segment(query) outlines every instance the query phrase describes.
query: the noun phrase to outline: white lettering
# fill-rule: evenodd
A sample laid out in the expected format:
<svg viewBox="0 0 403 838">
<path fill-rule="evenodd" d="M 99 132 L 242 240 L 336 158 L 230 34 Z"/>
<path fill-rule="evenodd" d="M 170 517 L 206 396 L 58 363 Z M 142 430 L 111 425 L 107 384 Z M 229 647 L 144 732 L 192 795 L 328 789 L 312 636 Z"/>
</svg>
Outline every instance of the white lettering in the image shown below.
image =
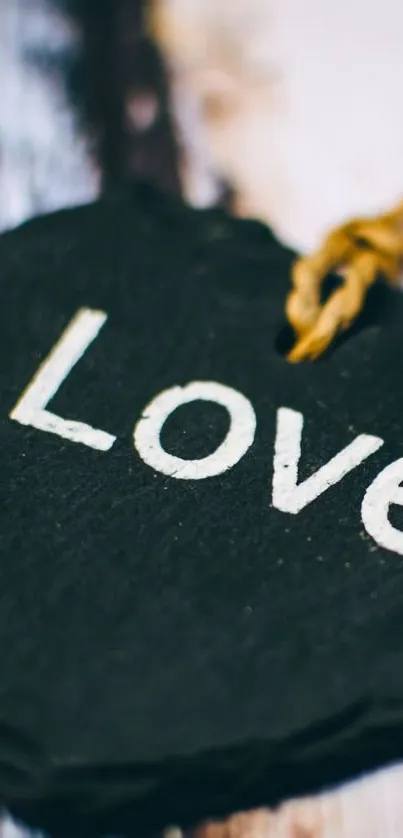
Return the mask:
<svg viewBox="0 0 403 838">
<path fill-rule="evenodd" d="M 362 503 L 361 512 L 362 521 L 367 532 L 380 546 L 386 549 L 403 555 L 403 532 L 395 528 L 389 521 L 389 506 L 394 505 L 403 506 L 403 489 L 401 485 L 403 481 L 403 457 L 390 464 L 380 472 L 367 489 Z"/>
<path fill-rule="evenodd" d="M 304 419 L 303 414 L 285 407 L 278 409 L 273 469 L 272 505 L 283 512 L 296 514 L 318 497 L 330 487 L 335 484 L 383 445 L 381 438 L 364 434 L 357 436 L 352 442 L 309 477 L 298 485 L 298 469 L 301 453 L 301 444 Z"/>
<path fill-rule="evenodd" d="M 86 309 L 80 309 L 63 333 L 47 357 L 40 366 L 11 413 L 10 418 L 26 426 L 31 426 L 39 430 L 54 434 L 73 442 L 80 443 L 97 450 L 106 451 L 115 443 L 116 437 L 81 422 L 65 419 L 46 410 L 46 406 L 55 395 L 63 382 L 97 336 L 107 318 L 105 312 Z"/>
<path fill-rule="evenodd" d="M 212 381 L 194 381 L 184 387 L 176 386 L 164 391 L 154 398 L 145 409 L 134 430 L 134 444 L 142 460 L 149 466 L 162 474 L 182 480 L 199 480 L 219 475 L 232 467 L 242 458 L 253 442 L 256 428 L 256 419 L 253 407 L 246 397 L 234 389 Z M 225 439 L 213 453 L 201 459 L 187 460 L 170 454 L 161 447 L 160 436 L 162 428 L 169 415 L 179 407 L 196 400 L 215 402 L 227 409 L 231 421 L 229 430 Z"/>
</svg>

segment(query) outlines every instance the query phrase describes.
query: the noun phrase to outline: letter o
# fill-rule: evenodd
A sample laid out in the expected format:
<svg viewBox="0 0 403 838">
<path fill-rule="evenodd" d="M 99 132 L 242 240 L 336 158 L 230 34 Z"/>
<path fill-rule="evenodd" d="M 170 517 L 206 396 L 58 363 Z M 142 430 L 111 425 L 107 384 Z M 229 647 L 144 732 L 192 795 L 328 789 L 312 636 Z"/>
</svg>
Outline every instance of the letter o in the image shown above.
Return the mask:
<svg viewBox="0 0 403 838">
<path fill-rule="evenodd" d="M 249 400 L 236 390 L 213 381 L 194 381 L 183 387 L 176 386 L 162 392 L 153 399 L 144 410 L 140 419 L 136 425 L 133 434 L 134 444 L 140 457 L 148 466 L 165 475 L 182 480 L 199 480 L 219 475 L 231 468 L 242 458 L 254 441 L 256 422 L 255 412 Z M 214 402 L 227 409 L 230 419 L 230 428 L 224 440 L 212 454 L 200 459 L 188 460 L 170 454 L 161 447 L 160 436 L 165 421 L 177 408 L 197 400 Z"/>
</svg>

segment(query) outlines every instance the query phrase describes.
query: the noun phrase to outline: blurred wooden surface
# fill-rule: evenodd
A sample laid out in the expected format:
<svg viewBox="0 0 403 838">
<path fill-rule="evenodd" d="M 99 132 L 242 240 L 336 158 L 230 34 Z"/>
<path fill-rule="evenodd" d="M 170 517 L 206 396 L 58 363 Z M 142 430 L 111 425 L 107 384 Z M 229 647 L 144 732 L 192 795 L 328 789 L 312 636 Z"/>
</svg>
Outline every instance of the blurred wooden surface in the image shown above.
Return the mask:
<svg viewBox="0 0 403 838">
<path fill-rule="evenodd" d="M 195 832 L 192 838 L 403 838 L 403 766 L 399 765 L 376 773 L 332 792 L 303 800 L 292 801 L 281 806 L 276 810 L 263 809 L 236 815 L 222 823 L 208 823 Z"/>
<path fill-rule="evenodd" d="M 155 47 L 147 38 L 143 24 L 143 0 L 66 0 L 67 5 L 82 29 L 84 37 L 83 58 L 72 89 L 77 95 L 98 138 L 98 151 L 106 186 L 119 184 L 131 177 L 141 177 L 171 192 L 177 193 L 179 189 L 177 170 L 177 151 L 169 111 L 168 85 L 161 59 Z M 154 116 L 151 120 L 141 119 L 141 113 L 148 106 L 154 104 Z"/>
</svg>

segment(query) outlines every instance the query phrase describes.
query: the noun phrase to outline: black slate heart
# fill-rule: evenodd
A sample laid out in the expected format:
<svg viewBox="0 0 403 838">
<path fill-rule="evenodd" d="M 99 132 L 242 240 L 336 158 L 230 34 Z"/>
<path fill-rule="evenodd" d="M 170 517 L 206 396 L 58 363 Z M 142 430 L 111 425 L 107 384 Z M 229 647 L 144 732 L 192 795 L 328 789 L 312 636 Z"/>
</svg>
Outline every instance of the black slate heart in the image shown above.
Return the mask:
<svg viewBox="0 0 403 838">
<path fill-rule="evenodd" d="M 90 206 L 39 220 L 1 238 L 0 390 L 1 496 L 0 578 L 0 798 L 16 813 L 55 832 L 156 830 L 170 823 L 191 824 L 204 817 L 277 800 L 346 778 L 403 757 L 403 525 L 398 489 L 403 448 L 402 349 L 403 300 L 398 292 L 375 288 L 370 315 L 328 358 L 317 364 L 290 366 L 277 348 L 292 254 L 283 250 L 261 224 L 230 220 L 222 211 L 195 212 L 141 187 Z M 315 485 L 304 482 L 324 466 Z M 349 445 L 347 452 L 327 468 L 327 463 Z"/>
</svg>

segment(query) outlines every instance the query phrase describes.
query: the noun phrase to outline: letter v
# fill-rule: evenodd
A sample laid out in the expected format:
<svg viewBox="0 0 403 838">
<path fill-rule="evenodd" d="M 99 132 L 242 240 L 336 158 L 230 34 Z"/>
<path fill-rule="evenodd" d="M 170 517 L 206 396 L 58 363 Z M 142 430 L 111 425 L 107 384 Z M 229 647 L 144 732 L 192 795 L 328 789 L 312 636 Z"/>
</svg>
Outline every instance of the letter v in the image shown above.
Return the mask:
<svg viewBox="0 0 403 838">
<path fill-rule="evenodd" d="M 272 505 L 283 512 L 296 514 L 336 483 L 382 446 L 384 441 L 379 437 L 363 434 L 358 436 L 324 465 L 298 485 L 298 468 L 301 452 L 301 443 L 304 418 L 302 414 L 291 409 L 282 407 L 277 411 L 277 425 L 273 466 Z"/>
</svg>

